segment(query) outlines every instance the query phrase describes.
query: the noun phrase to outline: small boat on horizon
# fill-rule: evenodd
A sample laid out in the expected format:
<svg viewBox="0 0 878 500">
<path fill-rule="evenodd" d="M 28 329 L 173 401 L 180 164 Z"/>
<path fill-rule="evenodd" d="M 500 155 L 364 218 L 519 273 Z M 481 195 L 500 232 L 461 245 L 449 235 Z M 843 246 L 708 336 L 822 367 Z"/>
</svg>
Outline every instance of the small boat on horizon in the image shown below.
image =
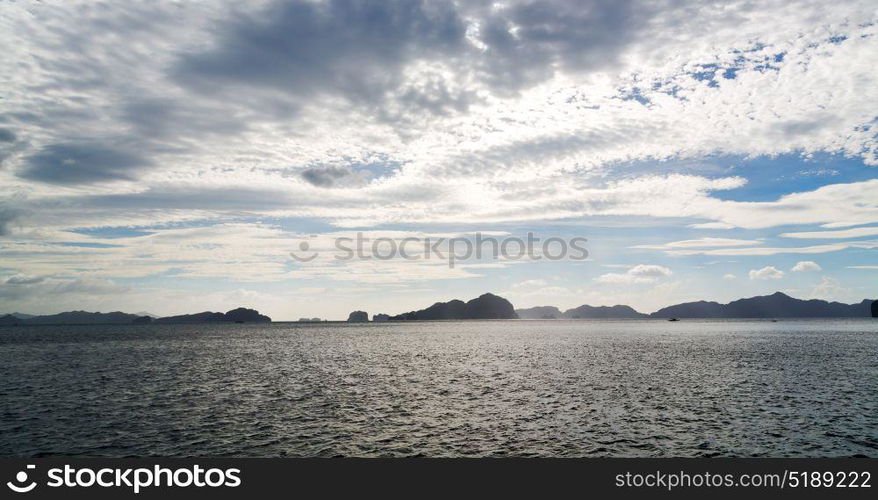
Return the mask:
<svg viewBox="0 0 878 500">
<path fill-rule="evenodd" d="M 667 320 L 673 322 L 679 321 L 679 319 L 674 317 L 670 318 Z"/>
</svg>

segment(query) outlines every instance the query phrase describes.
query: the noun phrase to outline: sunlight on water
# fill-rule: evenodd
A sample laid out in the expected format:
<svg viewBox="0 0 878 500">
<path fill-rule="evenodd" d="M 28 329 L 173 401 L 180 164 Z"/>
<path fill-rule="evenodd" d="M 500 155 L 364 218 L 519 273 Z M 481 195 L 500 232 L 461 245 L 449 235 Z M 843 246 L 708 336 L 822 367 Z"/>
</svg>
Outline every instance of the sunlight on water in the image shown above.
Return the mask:
<svg viewBox="0 0 878 500">
<path fill-rule="evenodd" d="M 794 321 L 523 321 L 345 324 L 200 325 L 0 328 L 0 456 L 509 456 L 878 456 L 878 320 Z"/>
</svg>

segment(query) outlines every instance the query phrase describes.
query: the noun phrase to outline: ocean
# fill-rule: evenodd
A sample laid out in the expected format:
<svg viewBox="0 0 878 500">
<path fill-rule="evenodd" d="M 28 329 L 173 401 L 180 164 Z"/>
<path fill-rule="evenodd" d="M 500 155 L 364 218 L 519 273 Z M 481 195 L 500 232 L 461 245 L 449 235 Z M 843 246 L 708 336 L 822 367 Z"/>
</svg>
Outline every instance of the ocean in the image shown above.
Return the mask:
<svg viewBox="0 0 878 500">
<path fill-rule="evenodd" d="M 840 320 L 710 320 L 500 321 L 222 325 L 42 326 L 0 328 L 0 457 L 88 456 L 105 457 L 338 457 L 495 457 L 518 456 L 573 457 L 821 457 L 878 456 L 878 319 Z"/>
</svg>

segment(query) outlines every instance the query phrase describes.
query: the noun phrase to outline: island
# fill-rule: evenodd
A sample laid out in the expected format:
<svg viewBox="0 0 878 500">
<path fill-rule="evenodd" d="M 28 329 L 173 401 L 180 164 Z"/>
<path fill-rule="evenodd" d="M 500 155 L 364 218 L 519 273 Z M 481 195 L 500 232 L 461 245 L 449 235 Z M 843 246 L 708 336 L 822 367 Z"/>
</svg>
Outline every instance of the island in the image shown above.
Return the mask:
<svg viewBox="0 0 878 500">
<path fill-rule="evenodd" d="M 663 308 L 651 314 L 652 318 L 821 318 L 844 317 L 868 317 L 871 300 L 867 300 L 854 304 L 846 304 L 815 299 L 805 300 L 793 298 L 780 291 L 770 295 L 753 297 L 736 300 L 725 304 L 714 302 L 700 301 L 680 304 Z"/>
<path fill-rule="evenodd" d="M 351 323 L 368 322 L 369 320 L 368 313 L 361 311 L 357 310 L 350 313 L 347 322 Z"/>
<path fill-rule="evenodd" d="M 253 309 L 241 308 L 236 308 L 225 313 L 213 312 L 203 312 L 194 314 L 165 317 L 155 319 L 152 323 L 163 324 L 182 324 L 205 323 L 270 323 L 272 318 L 262 315 L 257 311 Z"/>
<path fill-rule="evenodd" d="M 486 293 L 467 302 L 456 299 L 448 302 L 438 302 L 423 310 L 413 311 L 390 317 L 393 321 L 416 320 L 451 320 L 474 319 L 519 319 L 512 304 L 506 299 L 490 293 Z"/>
<path fill-rule="evenodd" d="M 517 309 L 516 312 L 521 319 L 636 319 L 647 318 L 648 315 L 641 313 L 626 305 L 602 306 L 583 305 L 578 307 L 566 310 L 562 313 L 557 307 L 551 306 L 541 306 L 524 309 Z"/>
<path fill-rule="evenodd" d="M 515 310 L 522 319 L 639 319 L 650 318 L 659 319 L 700 318 L 704 319 L 715 318 L 831 318 L 854 317 L 878 317 L 877 301 L 866 299 L 858 303 L 847 304 L 816 299 L 803 300 L 794 298 L 781 292 L 776 292 L 770 295 L 739 299 L 725 304 L 709 301 L 698 301 L 678 304 L 662 308 L 650 314 L 641 313 L 626 305 L 604 306 L 593 306 L 585 305 L 562 312 L 555 306 L 541 306 Z"/>
<path fill-rule="evenodd" d="M 81 311 L 72 311 L 49 315 L 38 316 L 11 314 L 0 316 L 0 326 L 57 325 L 123 325 L 172 324 L 217 323 L 271 323 L 271 318 L 261 314 L 254 309 L 236 308 L 225 313 L 211 312 L 156 318 L 146 315 L 117 312 L 105 313 Z"/>
</svg>

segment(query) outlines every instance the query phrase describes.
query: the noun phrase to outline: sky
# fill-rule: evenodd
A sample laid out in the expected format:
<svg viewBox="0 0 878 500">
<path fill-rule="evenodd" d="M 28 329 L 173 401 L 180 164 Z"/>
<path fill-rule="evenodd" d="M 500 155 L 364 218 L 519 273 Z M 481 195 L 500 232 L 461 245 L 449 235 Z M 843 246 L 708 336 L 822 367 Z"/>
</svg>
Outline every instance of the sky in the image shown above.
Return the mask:
<svg viewBox="0 0 878 500">
<path fill-rule="evenodd" d="M 453 298 L 468 299 L 489 291 L 508 298 L 517 307 L 627 304 L 645 312 L 688 300 L 728 300 L 782 291 L 796 297 L 855 302 L 878 296 L 878 9 L 873 1 L 649 2 L 603 1 L 305 1 L 101 2 L 0 0 L 0 215 L 0 312 L 43 314 L 71 310 L 144 312 L 165 315 L 250 306 L 281 321 L 309 317 L 344 319 L 353 309 L 395 314 Z M 471 241 L 477 233 L 495 238 L 587 239 L 587 259 L 512 258 L 486 255 L 453 263 L 415 251 L 416 258 L 338 258 L 338 238 L 383 238 L 388 247 L 403 240 L 452 239 Z"/>
</svg>

